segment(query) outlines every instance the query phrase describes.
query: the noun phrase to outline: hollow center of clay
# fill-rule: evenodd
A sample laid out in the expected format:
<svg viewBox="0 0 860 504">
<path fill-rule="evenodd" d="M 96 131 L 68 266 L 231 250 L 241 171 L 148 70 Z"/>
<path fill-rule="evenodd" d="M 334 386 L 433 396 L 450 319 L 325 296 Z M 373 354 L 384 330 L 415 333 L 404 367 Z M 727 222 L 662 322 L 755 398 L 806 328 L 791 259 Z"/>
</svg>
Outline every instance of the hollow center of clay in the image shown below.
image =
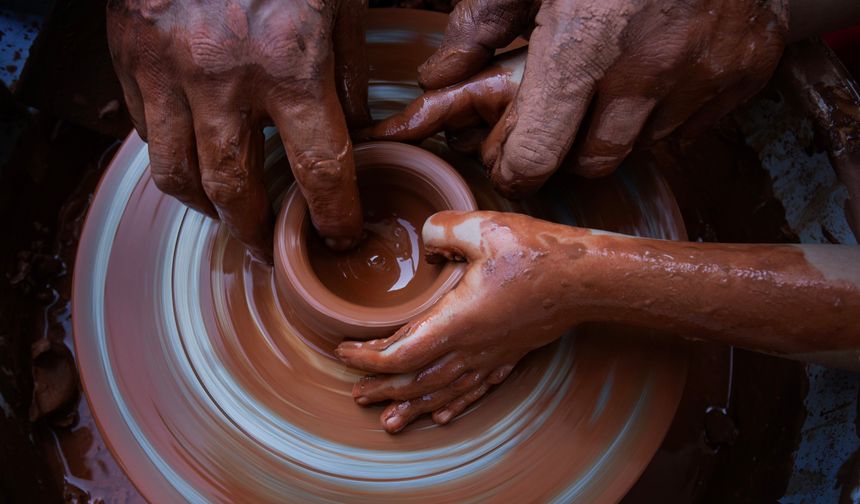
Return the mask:
<svg viewBox="0 0 860 504">
<path fill-rule="evenodd" d="M 370 166 L 361 170 L 358 180 L 365 221 L 363 239 L 357 247 L 347 252 L 337 252 L 330 250 L 310 226 L 306 226 L 308 254 L 312 268 L 324 286 L 340 298 L 359 305 L 371 307 L 388 307 L 403 303 L 419 295 L 431 286 L 441 270 L 440 266 L 430 264 L 425 261 L 421 230 L 426 218 L 444 208 L 443 201 L 435 188 L 422 179 L 396 167 Z"/>
</svg>

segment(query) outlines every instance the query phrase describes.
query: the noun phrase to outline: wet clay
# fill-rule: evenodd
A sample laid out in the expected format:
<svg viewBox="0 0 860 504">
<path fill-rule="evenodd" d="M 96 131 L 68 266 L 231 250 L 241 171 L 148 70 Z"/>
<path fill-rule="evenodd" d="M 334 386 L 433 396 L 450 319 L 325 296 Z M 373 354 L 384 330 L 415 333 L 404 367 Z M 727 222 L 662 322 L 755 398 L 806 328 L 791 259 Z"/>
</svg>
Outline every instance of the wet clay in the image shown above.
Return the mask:
<svg viewBox="0 0 860 504">
<path fill-rule="evenodd" d="M 505 496 L 513 499 L 616 502 L 638 477 L 668 427 L 683 386 L 686 369 L 677 348 L 651 339 L 643 333 L 595 327 L 528 355 L 503 383 L 447 429 L 422 418 L 398 436 L 387 435 L 379 425 L 379 408 L 356 408 L 351 396 L 352 384 L 362 375 L 338 362 L 332 354 L 334 344 L 314 333 L 290 306 L 282 304 L 272 269 L 250 259 L 241 243 L 232 239 L 226 229 L 164 196 L 154 185 L 139 154 L 144 146 L 134 137 L 119 152 L 94 201 L 81 242 L 76 268 L 75 301 L 76 346 L 84 386 L 116 455 L 149 500 L 159 502 L 187 499 L 278 501 L 342 500 L 345 495 L 358 502 L 444 502 Z M 681 224 L 663 181 L 650 170 L 634 170 L 572 191 L 559 182 L 561 199 L 551 196 L 514 204 L 493 193 L 480 166 L 447 150 L 440 138 L 422 144 L 460 169 L 481 208 L 533 213 L 571 224 L 599 226 L 615 221 L 617 231 L 681 238 Z M 384 11 L 370 23 L 371 63 L 375 52 L 428 56 L 445 18 L 400 16 Z M 385 83 L 370 90 L 375 113 L 389 113 L 420 93 L 413 78 L 399 82 L 391 74 L 404 71 L 401 67 L 375 67 L 375 78 Z M 583 207 L 587 194 L 614 207 L 611 212 Z M 282 174 L 270 170 L 272 192 L 285 190 Z"/>
<path fill-rule="evenodd" d="M 359 181 L 359 193 L 364 203 L 364 235 L 356 248 L 345 252 L 332 251 L 310 226 L 305 229 L 308 253 L 313 270 L 325 287 L 344 300 L 363 306 L 392 306 L 414 297 L 430 287 L 442 269 L 441 265 L 432 265 L 424 260 L 424 248 L 421 229 L 425 220 L 440 209 L 422 196 L 429 188 L 421 186 L 419 181 L 411 187 L 403 182 L 416 181 L 409 179 L 399 181 L 384 177 L 388 172 L 371 168 L 362 171 Z"/>
<path fill-rule="evenodd" d="M 534 194 L 568 157 L 576 174 L 588 177 L 600 177 L 614 171 L 637 144 L 654 142 L 677 130 L 696 132 L 707 126 L 758 91 L 766 83 L 778 63 L 788 32 L 788 0 L 757 1 L 745 0 L 692 2 L 679 9 L 672 1 L 566 0 L 555 2 L 488 2 L 481 0 L 463 0 L 452 11 L 441 48 L 420 68 L 420 81 L 428 88 L 439 89 L 468 79 L 483 69 L 495 51 L 521 36 L 529 37 L 528 60 L 519 91 L 487 136 L 481 154 L 497 189 L 512 199 Z"/>
<path fill-rule="evenodd" d="M 0 445 L 4 446 L 0 464 L 0 495 L 11 502 L 97 501 L 122 502 L 143 502 L 141 498 L 110 453 L 81 394 L 71 348 L 73 344 L 71 314 L 72 268 L 85 213 L 99 179 L 118 146 L 111 147 L 111 140 L 57 119 L 48 114 L 37 113 L 30 116 L 31 125 L 22 136 L 12 157 L 4 167 L 0 183 L 0 207 L 6 216 L 3 228 L 5 238 L 0 247 L 0 262 L 5 270 L 0 288 L 0 364 L 3 378 L 0 385 Z M 34 386 L 19 395 L 5 386 L 10 382 L 27 383 L 31 378 Z M 26 350 L 24 365 L 16 364 L 19 347 Z M 17 420 L 27 424 L 27 430 L 10 428 Z M 19 434 L 30 446 L 22 447 L 14 441 Z M 29 417 L 41 417 L 30 424 Z M 44 470 L 32 463 L 35 458 Z"/>
<path fill-rule="evenodd" d="M 738 245 L 652 240 L 559 225 L 518 214 L 493 212 L 441 212 L 431 217 L 424 226 L 425 245 L 429 253 L 469 261 L 463 282 L 423 316 L 412 321 L 390 338 L 360 343 L 340 343 L 335 353 L 350 366 L 373 373 L 397 375 L 373 377 L 359 382 L 353 392 L 359 405 L 393 400 L 380 417 L 387 432 L 398 432 L 419 415 L 431 412 L 436 423 L 445 424 L 483 396 L 492 385 L 499 385 L 527 352 L 556 340 L 570 328 L 589 323 L 615 323 L 714 340 L 749 349 L 860 371 L 860 247 L 825 245 Z"/>
<path fill-rule="evenodd" d="M 475 357 L 484 360 L 493 354 L 490 370 L 522 355 L 525 349 L 541 346 L 559 336 L 565 328 L 591 322 L 612 322 L 714 339 L 740 347 L 797 358 L 812 359 L 818 354 L 827 363 L 857 369 L 860 347 L 860 248 L 854 246 L 691 243 L 630 237 L 559 225 L 521 215 L 491 212 L 445 212 L 433 216 L 424 228 L 428 251 L 452 258 L 454 253 L 468 258 L 467 284 L 436 305 L 424 321 L 419 319 L 392 344 L 385 345 L 387 355 L 365 361 L 376 352 L 375 341 L 358 347 L 350 343 L 341 346 L 349 363 L 376 372 L 397 372 L 382 365 L 390 363 L 413 371 L 452 350 L 468 356 L 471 350 L 481 350 Z M 409 339 L 417 327 L 437 335 L 433 338 Z M 453 310 L 455 304 L 461 315 L 453 320 L 436 315 Z M 408 355 L 399 355 L 412 341 L 416 342 Z M 522 311 L 512 317 L 511 306 L 518 306 Z M 480 313 L 480 322 L 471 318 Z"/>
<path fill-rule="evenodd" d="M 160 189 L 200 212 L 219 219 L 261 259 L 271 259 L 273 214 L 263 180 L 264 148 L 262 126 L 273 123 L 284 133 L 282 139 L 294 174 L 308 200 L 315 227 L 338 249 L 350 248 L 361 232 L 361 213 L 347 123 L 360 127 L 369 121 L 366 100 L 367 67 L 362 36 L 365 1 L 295 2 L 286 7 L 274 0 L 255 2 L 117 0 L 109 3 L 107 11 L 107 31 L 111 54 L 135 128 L 148 143 L 154 181 Z"/>
<path fill-rule="evenodd" d="M 431 153 L 413 146 L 388 142 L 370 142 L 356 146 L 355 153 L 358 176 L 370 201 L 364 235 L 357 249 L 341 253 L 326 249 L 327 245 L 313 230 L 308 217 L 307 203 L 298 187 L 292 186 L 284 197 L 276 226 L 275 273 L 281 307 L 284 311 L 292 311 L 317 333 L 336 343 L 345 337 L 365 339 L 389 334 L 431 306 L 457 283 L 462 274 L 462 266 L 454 264 L 436 266 L 424 262 L 420 230 L 427 217 L 437 211 L 449 209 L 475 210 L 476 203 L 465 181 L 449 164 Z"/>
</svg>

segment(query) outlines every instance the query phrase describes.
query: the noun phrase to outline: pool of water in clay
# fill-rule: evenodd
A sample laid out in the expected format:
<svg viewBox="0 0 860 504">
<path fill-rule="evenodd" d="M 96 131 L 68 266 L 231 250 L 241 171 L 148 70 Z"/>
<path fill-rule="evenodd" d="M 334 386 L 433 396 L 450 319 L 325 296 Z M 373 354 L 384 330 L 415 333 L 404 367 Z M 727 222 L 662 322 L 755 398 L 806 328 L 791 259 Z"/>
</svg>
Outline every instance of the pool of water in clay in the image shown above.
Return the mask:
<svg viewBox="0 0 860 504">
<path fill-rule="evenodd" d="M 333 252 L 309 225 L 305 228 L 309 260 L 314 271 L 325 287 L 342 299 L 362 306 L 375 307 L 392 306 L 413 298 L 422 293 L 432 284 L 441 270 L 441 266 L 425 262 L 421 229 L 425 220 L 438 210 L 423 196 L 421 187 L 411 187 L 383 178 L 387 172 L 368 167 L 359 174 L 359 186 L 365 221 L 363 238 L 356 248 L 347 252 Z"/>
<path fill-rule="evenodd" d="M 735 362 L 734 382 L 728 364 L 729 351 L 721 346 L 700 355 L 693 382 L 698 385 L 685 394 L 682 410 L 665 445 L 630 499 L 634 502 L 654 502 L 646 496 L 671 496 L 690 500 L 707 493 L 708 477 L 719 463 L 737 468 L 718 470 L 725 483 L 716 482 L 718 488 L 737 487 L 741 477 L 749 480 L 748 488 L 762 489 L 761 481 L 781 480 L 773 474 L 760 474 L 761 464 L 755 461 L 772 456 L 776 462 L 783 452 L 790 465 L 790 445 L 779 438 L 781 430 L 771 428 L 774 423 L 782 423 L 796 417 L 794 406 L 783 393 L 787 380 L 799 380 L 794 370 L 795 364 L 742 352 L 743 359 Z M 79 407 L 80 423 L 69 429 L 58 429 L 56 438 L 49 434 L 46 445 L 58 447 L 60 472 L 66 471 L 69 491 L 73 494 L 82 488 L 82 498 L 133 501 L 140 500 L 109 454 L 84 403 Z M 713 404 L 721 404 L 730 409 L 737 409 L 745 422 L 741 427 L 739 439 L 733 439 L 718 452 L 706 439 L 702 413 Z M 667 161 L 672 170 L 692 163 L 698 167 L 722 172 L 727 163 L 736 162 L 725 152 L 741 153 L 744 141 L 709 142 L 696 152 Z M 740 212 L 716 216 L 716 220 L 726 220 L 711 227 L 714 216 L 690 214 L 687 218 L 693 227 L 701 226 L 699 237 L 714 240 L 713 229 L 717 227 L 724 239 L 772 239 L 765 235 L 752 233 L 737 235 L 734 230 L 745 229 L 750 221 Z M 764 367 L 769 370 L 765 375 L 778 377 L 769 384 L 762 383 L 759 371 Z M 689 208 L 710 208 L 707 200 L 690 202 Z M 45 307 L 46 320 L 54 320 L 48 311 L 54 304 Z M 759 189 L 750 188 L 751 197 L 757 197 Z M 747 180 L 745 173 L 738 173 L 738 179 Z M 66 245 L 73 249 L 76 236 Z M 5 467 L 6 474 L 14 473 L 13 468 Z M 87 198 L 85 193 L 81 205 L 85 208 Z M 794 401 L 802 408 L 802 397 Z M 758 206 L 755 219 L 762 214 Z M 68 304 L 66 296 L 59 304 Z M 784 431 L 791 437 L 791 427 Z M 732 197 L 732 190 L 723 192 Z M 758 168 L 754 159 L 749 163 Z M 709 191 L 699 188 L 704 195 Z M 767 445 L 766 449 L 754 448 Z"/>
<path fill-rule="evenodd" d="M 372 502 L 437 502 L 500 498 L 615 501 L 632 485 L 660 443 L 680 398 L 686 370 L 683 350 L 652 335 L 620 328 L 592 327 L 530 355 L 501 386 L 446 428 L 423 419 L 395 437 L 379 428 L 379 408 L 359 408 L 349 394 L 360 373 L 343 366 L 331 356 L 332 345 L 304 327 L 293 312 L 279 310 L 271 269 L 251 260 L 220 226 L 159 193 L 148 176 L 142 143 L 132 137 L 119 152 L 96 197 L 81 242 L 75 288 L 76 341 L 83 380 L 99 420 L 121 462 L 146 497 L 153 501 L 188 499 L 279 501 L 349 499 Z M 458 168 L 471 186 L 481 208 L 516 211 L 628 233 L 681 238 L 682 225 L 666 185 L 652 170 L 637 170 L 519 204 L 510 203 L 493 193 L 479 164 L 449 153 L 440 138 L 423 144 Z M 376 114 L 389 114 L 421 92 L 415 83 L 415 62 L 390 60 L 397 50 L 417 60 L 429 55 L 444 25 L 444 18 L 398 17 L 387 11 L 372 18 L 368 38 L 373 75 L 370 100 Z M 285 190 L 282 174 L 270 169 L 268 176 L 273 195 Z M 277 163 L 277 150 L 269 155 L 269 166 Z"/>
</svg>

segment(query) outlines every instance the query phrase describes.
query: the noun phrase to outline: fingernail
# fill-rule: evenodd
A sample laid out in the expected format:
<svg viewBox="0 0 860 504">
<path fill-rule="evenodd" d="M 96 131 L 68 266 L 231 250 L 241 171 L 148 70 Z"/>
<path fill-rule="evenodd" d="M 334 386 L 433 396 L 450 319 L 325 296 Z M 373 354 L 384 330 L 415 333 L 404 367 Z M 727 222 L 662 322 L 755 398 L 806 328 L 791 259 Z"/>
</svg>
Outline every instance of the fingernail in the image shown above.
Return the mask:
<svg viewBox="0 0 860 504">
<path fill-rule="evenodd" d="M 392 416 L 386 419 L 384 423 L 385 429 L 390 432 L 396 432 L 400 430 L 401 426 L 399 425 L 401 421 L 400 417 L 396 415 L 392 415 Z"/>
<path fill-rule="evenodd" d="M 347 363 L 349 357 L 348 350 L 339 348 L 336 348 L 334 352 L 337 358 L 342 361 L 342 362 Z"/>
<path fill-rule="evenodd" d="M 452 412 L 446 410 L 442 412 L 437 415 L 437 423 L 441 424 L 445 424 L 449 422 L 452 416 Z"/>
<path fill-rule="evenodd" d="M 356 398 L 355 397 L 355 402 L 359 405 L 363 406 L 368 405 L 370 401 L 367 397 L 361 396 Z"/>
</svg>

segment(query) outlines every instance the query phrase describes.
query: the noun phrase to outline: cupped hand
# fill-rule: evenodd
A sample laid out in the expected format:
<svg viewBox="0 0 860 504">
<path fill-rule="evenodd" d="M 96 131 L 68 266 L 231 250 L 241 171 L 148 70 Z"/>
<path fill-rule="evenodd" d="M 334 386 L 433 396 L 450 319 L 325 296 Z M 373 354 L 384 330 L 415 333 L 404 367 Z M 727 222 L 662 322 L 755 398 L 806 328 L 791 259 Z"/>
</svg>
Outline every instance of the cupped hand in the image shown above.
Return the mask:
<svg viewBox="0 0 860 504">
<path fill-rule="evenodd" d="M 448 95 L 453 89 L 440 89 L 473 78 L 489 64 L 496 49 L 506 46 L 518 36 L 529 37 L 528 55 L 521 84 L 504 112 L 490 124 L 494 128 L 483 144 L 482 155 L 498 190 L 509 197 L 524 197 L 536 191 L 568 156 L 574 172 L 590 178 L 612 173 L 637 143 L 652 143 L 681 128 L 688 136 L 704 129 L 765 85 L 781 56 L 788 28 L 787 0 L 542 0 L 462 0 L 452 12 L 442 46 L 419 69 L 421 85 Z M 423 126 L 440 114 L 422 110 L 423 115 L 407 118 L 414 132 L 431 130 Z M 444 105 L 447 100 L 436 97 L 433 105 Z M 480 86 L 473 81 L 457 88 Z M 482 115 L 478 109 L 472 111 L 472 118 Z"/>
<path fill-rule="evenodd" d="M 136 130 L 149 145 L 152 178 L 159 189 L 199 211 L 221 219 L 235 237 L 247 245 L 257 257 L 271 258 L 272 212 L 263 182 L 264 125 L 273 122 L 278 128 L 294 174 L 308 202 L 313 223 L 333 248 L 348 248 L 361 234 L 362 218 L 347 124 L 365 126 L 369 118 L 366 105 L 367 82 L 363 38 L 365 0 L 322 1 L 310 0 L 113 0 L 108 2 L 108 34 L 111 53 Z"/>
<path fill-rule="evenodd" d="M 449 212 L 434 214 L 423 227 L 424 246 L 432 257 L 469 261 L 466 273 L 455 289 L 442 298 L 427 314 L 413 321 L 388 338 L 366 342 L 343 342 L 336 350 L 337 356 L 349 366 L 381 375 L 364 378 L 355 385 L 353 392 L 356 403 L 363 405 L 392 400 L 380 417 L 385 431 L 398 432 L 420 415 L 430 412 L 435 423 L 446 424 L 508 376 L 514 366 L 527 352 L 556 340 L 577 322 L 577 311 L 570 308 L 571 300 L 581 298 L 575 292 L 590 284 L 575 272 L 577 259 L 585 254 L 590 231 L 554 224 L 518 214 L 490 212 Z"/>
</svg>

